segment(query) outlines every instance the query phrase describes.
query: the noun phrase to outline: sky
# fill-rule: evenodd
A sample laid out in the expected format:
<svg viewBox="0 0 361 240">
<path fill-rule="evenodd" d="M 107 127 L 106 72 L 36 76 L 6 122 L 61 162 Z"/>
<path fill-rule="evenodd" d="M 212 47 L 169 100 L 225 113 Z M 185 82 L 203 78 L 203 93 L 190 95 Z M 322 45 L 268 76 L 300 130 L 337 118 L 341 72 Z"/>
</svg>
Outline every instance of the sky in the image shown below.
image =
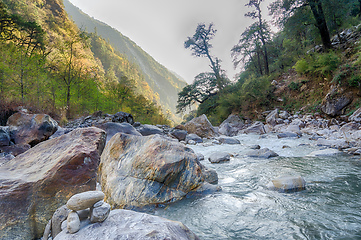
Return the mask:
<svg viewBox="0 0 361 240">
<path fill-rule="evenodd" d="M 211 71 L 208 58 L 195 58 L 190 50 L 184 48 L 184 42 L 194 34 L 198 23 L 213 23 L 217 32 L 212 42 L 211 54 L 222 60 L 221 65 L 231 80 L 235 79 L 236 74 L 240 72 L 240 68 L 234 69 L 231 56 L 231 50 L 233 46 L 237 44 L 241 34 L 254 20 L 244 16 L 244 14 L 253 8 L 244 7 L 248 0 L 131 0 L 70 0 L 73 4 L 92 17 L 106 23 L 116 29 L 124 35 L 128 37 L 160 63 L 183 78 L 186 82 L 191 83 L 199 73 Z M 262 15 L 267 16 L 268 14 L 266 3 L 263 3 L 264 10 Z"/>
</svg>

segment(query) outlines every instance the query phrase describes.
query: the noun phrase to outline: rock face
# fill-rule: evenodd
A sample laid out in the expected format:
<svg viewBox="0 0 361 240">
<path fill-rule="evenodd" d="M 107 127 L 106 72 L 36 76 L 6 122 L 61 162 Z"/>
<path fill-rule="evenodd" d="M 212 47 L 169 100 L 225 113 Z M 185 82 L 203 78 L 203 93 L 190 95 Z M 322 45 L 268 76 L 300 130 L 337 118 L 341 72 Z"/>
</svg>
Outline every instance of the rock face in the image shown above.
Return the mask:
<svg viewBox="0 0 361 240">
<path fill-rule="evenodd" d="M 68 197 L 76 193 L 91 190 L 95 190 L 96 184 L 96 175 L 101 153 L 104 147 L 105 141 L 105 132 L 97 128 L 85 128 L 75 130 L 68 134 L 41 143 L 32 148 L 25 153 L 18 156 L 0 167 L 0 239 L 33 239 L 41 237 L 48 220 L 59 206 L 65 205 Z"/>
<path fill-rule="evenodd" d="M 95 224 L 88 225 L 82 228 L 77 232 L 73 234 L 70 234 L 63 230 L 54 240 L 73 240 L 96 239 L 105 239 L 109 240 L 124 239 L 160 240 L 166 239 L 189 240 L 198 240 L 199 238 L 180 222 L 172 221 L 159 217 L 127 210 L 122 210 L 118 209 L 110 212 L 109 217 L 104 222 Z"/>
<path fill-rule="evenodd" d="M 184 197 L 187 193 L 200 187 L 204 181 L 197 157 L 191 149 L 187 148 L 181 143 L 173 141 L 169 141 L 161 136 L 157 135 L 142 137 L 118 133 L 108 143 L 101 157 L 101 162 L 99 168 L 99 173 L 102 190 L 106 196 L 105 201 L 109 203 L 113 208 L 134 208 L 170 202 L 178 200 Z"/>
<path fill-rule="evenodd" d="M 16 144 L 29 144 L 33 146 L 43 141 L 48 139 L 52 134 L 56 132 L 58 125 L 56 121 L 49 116 L 45 114 L 28 114 L 21 112 L 19 112 L 14 114 L 8 119 L 7 124 L 10 128 L 10 132 L 11 140 Z"/>
<path fill-rule="evenodd" d="M 216 137 L 219 136 L 215 129 L 204 114 L 199 117 L 193 119 L 187 123 L 186 122 L 185 127 L 188 132 L 188 133 L 192 133 L 198 135 L 199 137 L 206 138 Z"/>
</svg>

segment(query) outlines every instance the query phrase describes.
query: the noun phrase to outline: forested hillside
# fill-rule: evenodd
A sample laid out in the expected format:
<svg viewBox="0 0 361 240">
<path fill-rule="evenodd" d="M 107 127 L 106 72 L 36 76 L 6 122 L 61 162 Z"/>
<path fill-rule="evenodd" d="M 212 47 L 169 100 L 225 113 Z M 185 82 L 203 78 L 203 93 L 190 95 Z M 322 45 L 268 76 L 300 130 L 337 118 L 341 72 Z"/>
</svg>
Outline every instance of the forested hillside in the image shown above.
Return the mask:
<svg viewBox="0 0 361 240">
<path fill-rule="evenodd" d="M 125 58 L 135 66 L 137 66 L 137 70 L 139 73 L 139 77 L 137 78 L 137 85 L 142 87 L 137 88 L 142 94 L 150 96 L 142 89 L 146 89 L 154 92 L 153 99 L 166 109 L 170 109 L 172 116 L 176 111 L 177 93 L 186 85 L 185 81 L 179 79 L 179 77 L 172 73 L 167 69 L 156 61 L 132 41 L 115 29 L 106 24 L 88 16 L 78 8 L 71 4 L 68 0 L 64 0 L 65 9 L 74 22 L 76 23 L 78 27 L 88 32 L 95 33 L 107 40 L 108 43 Z M 144 88 L 145 83 L 149 85 L 151 89 Z M 100 57 L 97 54 L 96 57 Z"/>
<path fill-rule="evenodd" d="M 61 0 L 39 0 L 35 1 L 25 0 L 16 1 L 4 0 L 0 2 L 0 28 L 1 32 L 0 39 L 1 57 L 0 66 L 0 96 L 2 105 L 24 105 L 50 114 L 65 121 L 83 114 L 87 114 L 100 110 L 109 113 L 124 111 L 131 113 L 139 121 L 146 123 L 169 123 L 157 103 L 158 97 L 144 80 L 144 76 L 137 65 L 131 62 L 123 55 L 102 38 L 94 33 L 82 32 L 68 17 Z"/>
<path fill-rule="evenodd" d="M 311 113 L 319 112 L 330 117 L 338 117 L 343 114 L 350 115 L 360 105 L 361 73 L 360 43 L 361 29 L 360 25 L 361 2 L 357 0 L 280 0 L 274 1 L 268 6 L 269 12 L 262 12 L 265 2 L 261 0 L 248 0 L 245 6 L 250 10 L 245 16 L 254 20 L 253 24 L 247 27 L 245 31 L 240 33 L 239 43 L 230 51 L 234 64 L 241 70 L 237 82 L 225 82 L 227 86 L 219 85 L 220 77 L 215 77 L 218 71 L 222 70 L 219 65 L 211 69 L 210 73 L 204 73 L 195 78 L 194 82 L 183 89 L 179 95 L 177 108 L 179 113 L 198 102 L 199 106 L 191 115 L 200 115 L 205 113 L 214 124 L 218 124 L 231 113 L 240 115 L 241 117 L 254 119 L 261 118 L 262 112 L 279 108 L 292 112 Z M 193 37 L 189 37 L 185 42 L 191 45 L 196 41 L 198 36 L 205 36 L 203 50 L 212 45 L 212 39 L 216 32 L 212 25 L 202 26 L 200 23 Z M 343 105 L 337 115 L 326 110 L 330 105 Z M 272 15 L 273 21 L 265 21 L 267 13 Z M 192 48 L 193 53 L 197 54 L 197 49 Z"/>
</svg>

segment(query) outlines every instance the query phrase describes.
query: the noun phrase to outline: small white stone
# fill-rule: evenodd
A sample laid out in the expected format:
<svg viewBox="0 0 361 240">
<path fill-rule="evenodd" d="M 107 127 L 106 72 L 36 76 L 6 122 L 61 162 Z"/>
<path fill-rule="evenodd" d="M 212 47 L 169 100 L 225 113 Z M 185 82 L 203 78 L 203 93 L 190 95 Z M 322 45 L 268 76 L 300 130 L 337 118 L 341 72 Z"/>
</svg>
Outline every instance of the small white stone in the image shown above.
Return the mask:
<svg viewBox="0 0 361 240">
<path fill-rule="evenodd" d="M 72 234 L 75 233 L 80 230 L 80 219 L 76 211 L 71 211 L 68 216 L 67 221 L 67 228 L 68 232 Z"/>
</svg>

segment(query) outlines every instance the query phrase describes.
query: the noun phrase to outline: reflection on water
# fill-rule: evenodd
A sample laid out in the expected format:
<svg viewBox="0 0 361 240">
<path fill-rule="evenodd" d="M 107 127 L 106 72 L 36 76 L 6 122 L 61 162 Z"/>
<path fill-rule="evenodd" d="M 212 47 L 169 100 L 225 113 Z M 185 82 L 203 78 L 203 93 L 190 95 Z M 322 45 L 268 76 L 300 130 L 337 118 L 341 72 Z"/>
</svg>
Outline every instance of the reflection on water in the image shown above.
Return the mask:
<svg viewBox="0 0 361 240">
<path fill-rule="evenodd" d="M 243 135 L 236 137 L 241 141 L 241 145 L 219 145 L 208 147 L 198 146 L 191 146 L 195 151 L 203 154 L 207 158 L 212 151 L 224 151 L 235 154 L 228 163 L 218 164 L 211 164 L 206 160 L 201 163 L 217 171 L 219 178 L 219 185 L 223 190 L 214 194 L 201 197 L 194 197 L 175 203 L 164 209 L 160 208 L 151 213 L 166 218 L 183 222 L 187 226 L 202 239 L 361 239 L 361 165 L 359 159 L 346 156 L 314 158 L 305 156 L 318 148 L 313 146 L 313 142 L 304 137 L 300 139 L 279 139 L 272 135 L 262 139 L 253 135 Z M 290 194 L 271 191 L 266 188 L 267 183 L 274 178 L 286 175 L 300 175 L 304 177 L 307 183 L 307 190 Z M 245 157 L 250 145 L 259 144 L 262 148 L 266 147 L 278 153 L 280 157 L 269 159 L 258 159 Z M 290 148 L 282 148 L 285 144 Z"/>
</svg>

